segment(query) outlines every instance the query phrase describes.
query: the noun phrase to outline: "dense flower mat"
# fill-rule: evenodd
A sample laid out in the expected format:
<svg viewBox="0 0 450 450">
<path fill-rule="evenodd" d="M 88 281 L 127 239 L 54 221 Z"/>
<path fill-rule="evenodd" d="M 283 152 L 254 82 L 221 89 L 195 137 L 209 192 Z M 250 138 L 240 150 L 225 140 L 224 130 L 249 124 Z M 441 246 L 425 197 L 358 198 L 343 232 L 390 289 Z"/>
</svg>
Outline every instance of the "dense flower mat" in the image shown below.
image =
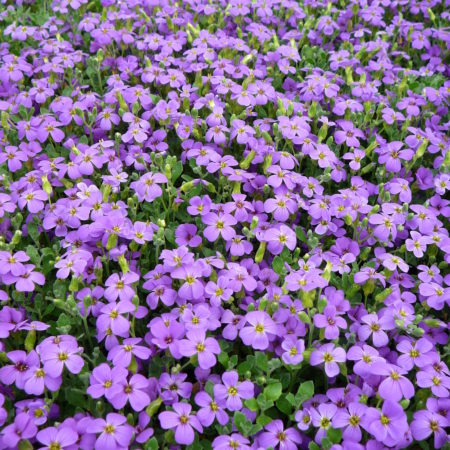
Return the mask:
<svg viewBox="0 0 450 450">
<path fill-rule="evenodd" d="M 100 450 L 189 448 L 194 449 L 330 449 L 439 448 L 449 445 L 450 389 L 448 329 L 450 240 L 448 235 L 449 145 L 449 15 L 446 0 L 305 1 L 277 0 L 105 0 L 0 1 L 0 449 Z"/>
</svg>

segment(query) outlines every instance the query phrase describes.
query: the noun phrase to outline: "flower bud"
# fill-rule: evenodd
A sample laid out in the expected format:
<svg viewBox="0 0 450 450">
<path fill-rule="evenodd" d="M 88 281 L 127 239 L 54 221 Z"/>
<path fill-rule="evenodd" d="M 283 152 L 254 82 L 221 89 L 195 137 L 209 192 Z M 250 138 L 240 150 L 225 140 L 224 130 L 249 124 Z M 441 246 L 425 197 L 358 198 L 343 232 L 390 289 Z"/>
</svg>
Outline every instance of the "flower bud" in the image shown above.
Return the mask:
<svg viewBox="0 0 450 450">
<path fill-rule="evenodd" d="M 21 230 L 16 230 L 13 237 L 11 241 L 11 245 L 14 246 L 20 243 L 21 242 L 22 232 Z"/>
<path fill-rule="evenodd" d="M 260 244 L 255 256 L 255 261 L 256 263 L 260 263 L 263 260 L 265 252 L 266 246 L 267 245 L 266 242 L 262 241 L 264 242 L 260 242 Z"/>
<path fill-rule="evenodd" d="M 30 330 L 29 330 L 25 339 L 25 343 L 24 343 L 26 351 L 29 352 L 33 349 L 36 341 L 36 330 L 32 329 Z"/>
<path fill-rule="evenodd" d="M 126 274 L 128 271 L 129 273 L 129 267 L 125 257 L 123 256 L 125 255 L 119 255 L 118 257 L 118 261 L 120 266 L 123 273 L 124 274 Z"/>
<path fill-rule="evenodd" d="M 115 234 L 110 234 L 108 238 L 106 248 L 108 251 L 116 247 L 118 240 L 118 236 Z"/>
<path fill-rule="evenodd" d="M 53 190 L 52 191 L 52 187 L 46 175 L 44 175 L 41 177 L 42 183 L 42 189 L 50 196 Z"/>
<path fill-rule="evenodd" d="M 256 155 L 256 152 L 253 150 L 251 150 L 244 160 L 240 163 L 240 167 L 245 170 L 247 170 L 250 166 L 251 162 L 252 162 Z"/>
</svg>

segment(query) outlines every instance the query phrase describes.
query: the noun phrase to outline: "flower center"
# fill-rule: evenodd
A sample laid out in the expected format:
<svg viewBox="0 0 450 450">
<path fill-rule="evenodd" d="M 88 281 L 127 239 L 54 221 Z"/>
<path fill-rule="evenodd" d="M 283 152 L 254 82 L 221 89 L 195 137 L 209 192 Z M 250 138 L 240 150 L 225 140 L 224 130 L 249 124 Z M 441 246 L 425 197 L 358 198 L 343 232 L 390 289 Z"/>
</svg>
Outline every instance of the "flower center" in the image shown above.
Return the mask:
<svg viewBox="0 0 450 450">
<path fill-rule="evenodd" d="M 115 427 L 113 425 L 109 424 L 108 423 L 105 427 L 104 432 L 108 434 L 110 434 L 114 433 L 115 429 Z"/>
<path fill-rule="evenodd" d="M 210 407 L 213 412 L 215 412 L 219 409 L 217 403 L 215 403 L 214 401 L 210 403 Z"/>
<path fill-rule="evenodd" d="M 255 331 L 258 333 L 263 333 L 264 331 L 264 325 L 260 324 L 257 324 L 255 327 Z"/>
<path fill-rule="evenodd" d="M 205 349 L 205 348 L 204 344 L 200 343 L 199 342 L 196 346 L 197 351 L 199 352 L 203 352 Z"/>
<path fill-rule="evenodd" d="M 323 417 L 320 422 L 320 427 L 323 428 L 328 428 L 330 425 L 330 419 L 327 417 Z"/>
<path fill-rule="evenodd" d="M 282 442 L 286 440 L 286 434 L 283 432 L 279 432 L 277 435 L 277 439 Z"/>
<path fill-rule="evenodd" d="M 439 427 L 438 422 L 433 420 L 432 419 L 429 423 L 430 429 L 434 432 L 438 431 Z"/>
<path fill-rule="evenodd" d="M 228 390 L 229 395 L 234 396 L 238 395 L 237 394 L 237 389 L 234 387 L 229 387 Z"/>
<path fill-rule="evenodd" d="M 360 422 L 360 418 L 358 416 L 354 415 L 351 415 L 349 419 L 349 424 L 352 426 L 358 426 Z"/>
<path fill-rule="evenodd" d="M 385 425 L 385 426 L 389 424 L 390 423 L 390 419 L 386 416 L 385 415 L 381 415 L 380 420 L 381 424 Z"/>
</svg>

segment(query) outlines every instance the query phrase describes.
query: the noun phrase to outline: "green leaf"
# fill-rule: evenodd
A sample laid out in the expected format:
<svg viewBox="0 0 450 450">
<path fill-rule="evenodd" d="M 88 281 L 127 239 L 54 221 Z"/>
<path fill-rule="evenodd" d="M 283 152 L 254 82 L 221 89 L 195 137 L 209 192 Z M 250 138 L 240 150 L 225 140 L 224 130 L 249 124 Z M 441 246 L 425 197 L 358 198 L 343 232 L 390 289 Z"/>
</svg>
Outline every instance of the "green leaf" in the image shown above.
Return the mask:
<svg viewBox="0 0 450 450">
<path fill-rule="evenodd" d="M 278 358 L 272 358 L 268 363 L 270 373 L 271 372 L 275 370 L 280 367 L 281 367 L 282 364 L 280 359 Z"/>
<path fill-rule="evenodd" d="M 281 397 L 276 401 L 276 405 L 279 411 L 280 411 L 287 415 L 290 415 L 292 411 L 292 406 L 290 402 L 288 401 L 286 397 Z"/>
<path fill-rule="evenodd" d="M 289 405 L 296 406 L 297 404 L 297 402 L 294 395 L 292 393 L 288 393 L 285 398 L 291 404 Z"/>
<path fill-rule="evenodd" d="M 248 435 L 250 436 L 254 435 L 260 431 L 263 427 L 263 425 L 258 423 L 253 425 L 252 425 L 249 431 L 248 430 Z"/>
<path fill-rule="evenodd" d="M 213 397 L 214 382 L 208 381 L 205 386 L 204 390 L 212 397 Z"/>
<path fill-rule="evenodd" d="M 306 235 L 301 227 L 297 226 L 295 229 L 296 235 L 298 239 L 302 242 L 306 243 L 307 241 Z"/>
<path fill-rule="evenodd" d="M 227 364 L 229 359 L 228 354 L 222 351 L 218 356 L 218 361 L 225 367 L 227 367 Z"/>
<path fill-rule="evenodd" d="M 158 442 L 155 437 L 152 437 L 151 439 L 147 441 L 144 445 L 144 450 L 158 450 L 159 446 Z"/>
<path fill-rule="evenodd" d="M 236 355 L 234 355 L 229 359 L 228 364 L 228 369 L 232 369 L 236 366 L 238 361 L 238 356 Z"/>
<path fill-rule="evenodd" d="M 64 327 L 69 325 L 70 327 L 71 323 L 71 319 L 64 313 L 61 313 L 58 318 L 57 323 L 58 327 Z"/>
<path fill-rule="evenodd" d="M 250 434 L 253 427 L 254 426 L 251 421 L 247 420 L 245 415 L 242 413 L 238 411 L 236 411 L 233 417 L 233 421 L 236 427 L 244 436 L 248 436 Z"/>
<path fill-rule="evenodd" d="M 304 402 L 311 398 L 314 394 L 314 384 L 312 380 L 302 383 L 300 386 L 295 397 L 296 402 L 300 405 Z"/>
<path fill-rule="evenodd" d="M 244 401 L 244 405 L 250 410 L 253 411 L 257 411 L 258 409 L 258 404 L 255 398 L 251 398 Z"/>
<path fill-rule="evenodd" d="M 321 448 L 325 450 L 329 450 L 333 444 L 327 437 L 324 437 L 321 442 Z"/>
<path fill-rule="evenodd" d="M 329 428 L 327 431 L 327 436 L 330 441 L 335 444 L 341 442 L 342 438 L 342 431 L 341 429 Z"/>
<path fill-rule="evenodd" d="M 268 359 L 266 354 L 258 351 L 255 355 L 255 359 L 256 367 L 263 371 L 263 372 L 267 372 L 268 370 Z"/>
<path fill-rule="evenodd" d="M 34 222 L 32 221 L 30 222 L 29 222 L 27 226 L 28 234 L 35 243 L 39 243 L 39 238 L 40 234 L 38 229 L 38 225 Z"/>
<path fill-rule="evenodd" d="M 172 182 L 175 183 L 175 182 L 183 172 L 183 165 L 181 161 L 178 161 L 172 169 Z"/>
<path fill-rule="evenodd" d="M 275 256 L 272 263 L 272 267 L 275 272 L 279 275 L 282 275 L 284 270 L 284 264 L 283 260 L 279 255 Z"/>
<path fill-rule="evenodd" d="M 60 299 L 65 299 L 66 297 L 67 289 L 66 282 L 62 280 L 56 280 L 53 285 L 53 292 L 55 296 L 55 298 Z"/>
<path fill-rule="evenodd" d="M 279 381 L 274 383 L 270 384 L 264 389 L 263 394 L 265 398 L 269 401 L 275 401 L 281 396 L 282 392 L 282 385 Z"/>
<path fill-rule="evenodd" d="M 26 248 L 26 253 L 30 258 L 32 263 L 38 266 L 40 262 L 40 258 L 39 253 L 36 247 L 31 245 L 28 245 Z"/>
<path fill-rule="evenodd" d="M 272 407 L 274 403 L 273 401 L 269 400 L 267 400 L 265 396 L 262 394 L 261 394 L 257 397 L 257 401 L 259 408 L 263 411 L 264 411 Z"/>
<path fill-rule="evenodd" d="M 168 242 L 175 245 L 175 237 L 174 230 L 170 228 L 166 228 L 164 233 L 166 238 Z"/>
<path fill-rule="evenodd" d="M 71 405 L 76 407 L 85 408 L 87 403 L 86 396 L 79 390 L 78 390 L 69 389 L 65 390 L 65 397 L 67 402 Z"/>
<path fill-rule="evenodd" d="M 309 450 L 320 450 L 320 447 L 313 441 L 311 441 L 308 446 Z"/>
<path fill-rule="evenodd" d="M 263 414 L 264 415 L 260 415 L 257 419 L 257 423 L 263 426 L 267 425 L 268 423 L 272 422 L 273 419 L 270 417 Z"/>
</svg>

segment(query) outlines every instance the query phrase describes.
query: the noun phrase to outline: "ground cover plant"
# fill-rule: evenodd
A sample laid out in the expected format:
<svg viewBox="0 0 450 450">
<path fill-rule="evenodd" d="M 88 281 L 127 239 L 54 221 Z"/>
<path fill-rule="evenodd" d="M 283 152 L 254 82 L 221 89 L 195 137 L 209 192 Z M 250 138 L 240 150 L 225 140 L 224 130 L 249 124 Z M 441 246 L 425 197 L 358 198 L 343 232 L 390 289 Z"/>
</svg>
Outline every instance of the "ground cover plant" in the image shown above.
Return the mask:
<svg viewBox="0 0 450 450">
<path fill-rule="evenodd" d="M 449 448 L 447 430 L 450 414 L 448 320 L 450 293 L 449 176 L 449 15 L 446 0 L 303 1 L 279 0 L 94 0 L 0 1 L 0 449 L 100 450 L 141 449 L 320 449 Z"/>
</svg>

